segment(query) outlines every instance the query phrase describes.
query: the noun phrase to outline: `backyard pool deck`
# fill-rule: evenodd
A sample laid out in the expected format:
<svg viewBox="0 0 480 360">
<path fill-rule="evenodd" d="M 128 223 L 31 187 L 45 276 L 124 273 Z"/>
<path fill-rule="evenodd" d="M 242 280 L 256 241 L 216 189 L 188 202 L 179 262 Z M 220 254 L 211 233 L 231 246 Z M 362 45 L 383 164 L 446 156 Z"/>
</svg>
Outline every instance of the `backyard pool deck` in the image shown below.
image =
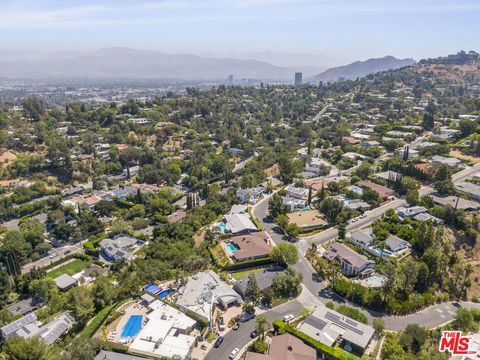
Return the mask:
<svg viewBox="0 0 480 360">
<path fill-rule="evenodd" d="M 107 340 L 116 343 L 127 345 L 134 339 L 126 339 L 121 336 L 123 330 L 125 326 L 129 320 L 131 316 L 142 316 L 143 318 L 141 327 L 143 328 L 146 320 L 146 315 L 149 311 L 148 308 L 140 304 L 140 302 L 135 301 L 127 304 L 122 308 L 124 314 L 107 328 L 108 331 L 107 336 Z"/>
</svg>

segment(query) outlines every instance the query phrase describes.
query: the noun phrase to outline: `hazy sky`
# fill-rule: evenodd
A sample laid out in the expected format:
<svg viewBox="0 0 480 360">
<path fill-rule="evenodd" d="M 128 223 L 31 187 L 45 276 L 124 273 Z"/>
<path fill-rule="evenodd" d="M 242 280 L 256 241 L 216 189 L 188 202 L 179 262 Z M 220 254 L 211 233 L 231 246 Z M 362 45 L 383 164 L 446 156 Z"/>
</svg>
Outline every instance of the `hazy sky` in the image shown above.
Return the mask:
<svg viewBox="0 0 480 360">
<path fill-rule="evenodd" d="M 123 46 L 172 52 L 221 54 L 235 52 L 263 51 L 302 52 L 321 54 L 343 59 L 359 59 L 390 54 L 399 57 L 421 57 L 444 55 L 461 50 L 480 50 L 480 0 L 187 0 L 29 0 L 0 0 L 0 49 L 73 49 L 90 50 L 102 47 Z"/>
</svg>

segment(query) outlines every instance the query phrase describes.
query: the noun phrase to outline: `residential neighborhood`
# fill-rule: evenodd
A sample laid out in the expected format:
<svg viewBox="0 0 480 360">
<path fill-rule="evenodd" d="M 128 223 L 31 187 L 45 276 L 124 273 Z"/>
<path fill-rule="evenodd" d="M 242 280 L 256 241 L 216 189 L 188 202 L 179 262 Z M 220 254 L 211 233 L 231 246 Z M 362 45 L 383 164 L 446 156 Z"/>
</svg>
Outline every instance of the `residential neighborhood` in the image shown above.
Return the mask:
<svg viewBox="0 0 480 360">
<path fill-rule="evenodd" d="M 76 100 L 59 102 L 56 97 L 26 96 L 0 99 L 0 154 L 3 158 L 0 173 L 0 297 L 1 359 L 30 360 L 26 347 L 41 360 L 217 359 L 278 360 L 335 359 L 447 359 L 454 355 L 437 351 L 442 331 L 461 331 L 475 337 L 480 329 L 480 217 L 480 165 L 479 80 L 470 69 L 480 64 L 478 54 L 461 52 L 448 58 L 437 58 L 344 81 L 293 84 L 280 83 L 224 84 L 148 96 L 111 97 L 108 102 L 87 100 L 79 89 Z"/>
</svg>

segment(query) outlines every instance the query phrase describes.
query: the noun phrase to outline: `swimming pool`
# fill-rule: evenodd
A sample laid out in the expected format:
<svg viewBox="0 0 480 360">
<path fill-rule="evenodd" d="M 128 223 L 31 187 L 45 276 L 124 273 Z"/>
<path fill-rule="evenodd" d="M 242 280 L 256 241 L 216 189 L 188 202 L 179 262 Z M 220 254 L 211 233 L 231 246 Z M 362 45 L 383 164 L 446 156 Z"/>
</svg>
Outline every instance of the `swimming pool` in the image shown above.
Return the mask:
<svg viewBox="0 0 480 360">
<path fill-rule="evenodd" d="M 226 231 L 226 224 L 222 222 L 223 223 L 219 223 L 218 226 L 219 230 L 221 233 L 225 233 Z"/>
<path fill-rule="evenodd" d="M 374 250 L 379 254 L 382 256 L 387 257 L 389 257 L 393 254 L 387 250 L 381 248 L 377 246 L 373 248 L 375 249 Z"/>
<path fill-rule="evenodd" d="M 155 294 L 159 293 L 162 289 L 162 288 L 153 283 L 151 283 L 144 287 L 144 290 L 153 294 Z"/>
<path fill-rule="evenodd" d="M 232 243 L 228 243 L 226 246 L 228 252 L 231 254 L 239 250 L 236 245 Z"/>
<path fill-rule="evenodd" d="M 141 330 L 142 320 L 143 317 L 140 315 L 131 315 L 127 323 L 125 325 L 122 330 L 121 337 L 135 337 L 139 332 Z"/>
<path fill-rule="evenodd" d="M 167 289 L 163 291 L 158 294 L 157 296 L 159 299 L 163 299 L 175 291 L 172 289 Z"/>
<path fill-rule="evenodd" d="M 355 187 L 351 187 L 350 190 L 354 192 L 359 194 L 363 194 L 363 190 L 361 188 Z"/>
<path fill-rule="evenodd" d="M 376 276 L 378 275 L 370 277 L 366 279 L 365 278 L 365 282 L 368 287 L 379 287 L 383 286 L 385 282 L 385 278 L 382 276 Z"/>
</svg>

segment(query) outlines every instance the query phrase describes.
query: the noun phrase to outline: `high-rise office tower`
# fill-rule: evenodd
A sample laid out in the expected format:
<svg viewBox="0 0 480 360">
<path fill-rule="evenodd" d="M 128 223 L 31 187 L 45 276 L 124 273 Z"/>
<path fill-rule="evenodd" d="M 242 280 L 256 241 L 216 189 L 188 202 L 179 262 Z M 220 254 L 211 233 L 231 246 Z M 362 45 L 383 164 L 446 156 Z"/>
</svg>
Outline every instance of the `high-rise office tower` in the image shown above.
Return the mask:
<svg viewBox="0 0 480 360">
<path fill-rule="evenodd" d="M 295 85 L 301 85 L 302 83 L 302 76 L 303 76 L 301 72 L 295 72 L 295 82 L 294 80 Z"/>
</svg>

